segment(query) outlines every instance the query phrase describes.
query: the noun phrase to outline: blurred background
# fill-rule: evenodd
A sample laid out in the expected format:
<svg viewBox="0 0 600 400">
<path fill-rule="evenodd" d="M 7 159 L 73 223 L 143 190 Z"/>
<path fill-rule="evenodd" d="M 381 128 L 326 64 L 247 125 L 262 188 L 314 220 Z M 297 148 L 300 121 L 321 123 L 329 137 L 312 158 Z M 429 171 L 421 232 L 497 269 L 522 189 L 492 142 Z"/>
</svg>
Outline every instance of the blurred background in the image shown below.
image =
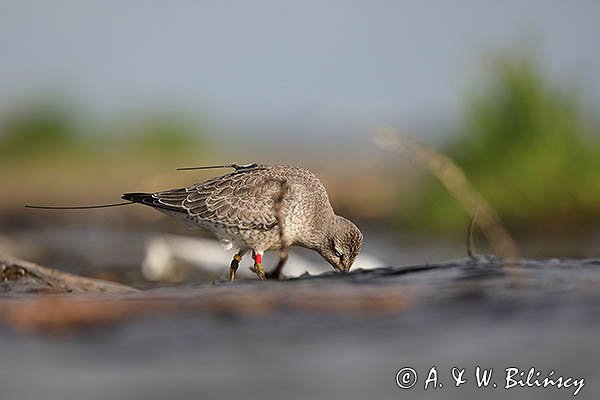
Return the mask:
<svg viewBox="0 0 600 400">
<path fill-rule="evenodd" d="M 407 157 L 381 151 L 372 142 L 373 131 L 386 124 L 437 149 L 453 158 L 500 216 L 528 256 L 595 256 L 600 218 L 600 78 L 599 5 L 589 0 L 568 4 L 542 1 L 493 3 L 467 0 L 458 2 L 309 2 L 283 4 L 276 1 L 238 2 L 198 1 L 172 5 L 141 2 L 0 2 L 0 177 L 2 184 L 0 223 L 4 251 L 56 266 L 109 265 L 86 252 L 75 259 L 47 241 L 60 235 L 62 243 L 85 238 L 95 246 L 121 233 L 186 232 L 185 228 L 150 210 L 137 207 L 94 211 L 44 212 L 23 209 L 23 204 L 86 204 L 114 202 L 122 192 L 160 190 L 207 179 L 216 171 L 175 173 L 175 167 L 235 162 L 292 163 L 314 170 L 324 181 L 336 209 L 368 231 L 367 249 L 385 262 L 397 264 L 440 260 L 464 255 L 464 233 L 470 217 L 440 184 Z M 124 264 L 139 265 L 138 256 Z"/>
<path fill-rule="evenodd" d="M 125 192 L 160 190 L 200 182 L 222 171 L 175 172 L 185 166 L 251 162 L 297 164 L 314 171 L 324 182 L 337 212 L 355 221 L 366 234 L 361 268 L 431 263 L 465 257 L 468 214 L 448 191 L 406 153 L 385 152 L 374 144 L 373 134 L 386 125 L 451 157 L 496 211 L 526 257 L 599 257 L 600 219 L 600 1 L 478 1 L 203 1 L 0 1 L 0 252 L 63 270 L 159 290 L 159 295 L 194 296 L 198 292 L 164 288 L 173 282 L 201 291 L 213 287 L 199 284 L 225 278 L 230 255 L 202 240 L 204 235 L 141 205 L 86 211 L 50 211 L 26 209 L 24 204 L 71 205 L 113 203 Z M 373 278 L 374 292 L 407 294 L 411 309 L 381 318 L 370 316 L 371 308 L 335 319 L 313 308 L 254 319 L 172 314 L 53 340 L 16 334 L 0 325 L 0 355 L 11 364 L 0 371 L 1 398 L 163 398 L 185 388 L 188 397 L 223 398 L 260 394 L 262 398 L 346 398 L 372 396 L 379 388 L 390 398 L 399 394 L 392 377 L 402 365 L 425 369 L 435 365 L 472 367 L 488 362 L 501 369 L 515 362 L 597 380 L 597 277 L 590 270 L 557 268 L 540 270 L 524 290 L 499 273 L 480 281 L 450 271 L 395 278 L 399 286 L 381 284 L 386 276 Z M 373 295 L 368 286 L 344 285 L 322 278 L 284 287 L 316 288 L 316 292 Z M 289 262 L 329 270 L 313 253 L 293 248 Z M 491 251 L 481 234 L 476 231 L 477 252 Z M 248 282 L 219 289 L 228 293 L 254 287 Z M 504 391 L 484 394 L 488 398 L 503 398 Z M 568 392 L 552 391 L 553 398 L 566 398 Z M 452 392 L 457 399 L 478 391 Z M 534 398 L 547 398 L 549 392 L 539 390 Z M 267 281 L 265 288 L 283 288 Z"/>
</svg>

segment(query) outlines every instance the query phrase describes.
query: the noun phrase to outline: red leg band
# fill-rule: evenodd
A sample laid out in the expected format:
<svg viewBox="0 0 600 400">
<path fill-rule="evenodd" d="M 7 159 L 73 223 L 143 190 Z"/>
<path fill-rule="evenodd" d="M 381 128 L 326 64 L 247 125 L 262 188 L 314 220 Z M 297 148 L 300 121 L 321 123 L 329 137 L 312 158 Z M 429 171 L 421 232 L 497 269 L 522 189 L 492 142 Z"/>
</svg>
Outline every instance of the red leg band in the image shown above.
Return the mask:
<svg viewBox="0 0 600 400">
<path fill-rule="evenodd" d="M 255 254 L 254 258 L 256 263 L 262 263 L 262 255 L 257 253 L 258 254 Z"/>
</svg>

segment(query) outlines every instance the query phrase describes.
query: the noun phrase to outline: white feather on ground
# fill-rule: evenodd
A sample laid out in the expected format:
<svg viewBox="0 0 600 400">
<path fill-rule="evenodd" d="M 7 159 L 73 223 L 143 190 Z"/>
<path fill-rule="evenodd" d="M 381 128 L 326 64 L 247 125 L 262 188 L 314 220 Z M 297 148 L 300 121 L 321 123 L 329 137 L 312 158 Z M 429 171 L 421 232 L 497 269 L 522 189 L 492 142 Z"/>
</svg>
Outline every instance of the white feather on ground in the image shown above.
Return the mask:
<svg viewBox="0 0 600 400">
<path fill-rule="evenodd" d="M 181 268 L 181 263 L 207 273 L 226 277 L 234 251 L 224 251 L 222 244 L 215 240 L 173 235 L 158 235 L 146 241 L 146 253 L 142 265 L 142 274 L 148 281 L 181 281 L 185 275 Z M 307 273 L 311 275 L 317 275 L 334 270 L 327 262 L 313 263 L 292 251 L 282 273 L 287 277 L 297 277 Z M 381 262 L 372 256 L 360 254 L 352 269 L 372 269 L 384 266 Z M 248 269 L 253 263 L 250 253 L 243 258 L 237 276 L 243 278 L 252 278 L 256 275 Z M 276 256 L 278 252 L 272 252 Z M 268 270 L 269 264 L 265 264 Z"/>
</svg>

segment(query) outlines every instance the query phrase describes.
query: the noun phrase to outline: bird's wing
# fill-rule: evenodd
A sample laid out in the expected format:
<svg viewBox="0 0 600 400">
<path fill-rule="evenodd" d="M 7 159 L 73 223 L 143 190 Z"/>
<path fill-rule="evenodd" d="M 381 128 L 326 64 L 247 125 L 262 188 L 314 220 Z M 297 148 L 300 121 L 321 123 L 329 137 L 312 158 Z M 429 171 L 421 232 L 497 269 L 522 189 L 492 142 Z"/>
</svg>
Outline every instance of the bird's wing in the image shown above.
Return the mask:
<svg viewBox="0 0 600 400">
<path fill-rule="evenodd" d="M 153 198 L 162 205 L 171 209 L 175 208 L 206 221 L 225 226 L 233 226 L 244 229 L 255 229 L 268 230 L 276 225 L 276 219 L 274 213 L 275 198 L 280 193 L 281 187 L 280 182 L 271 180 L 271 176 L 263 168 L 253 170 L 236 172 L 215 178 L 189 187 L 154 193 Z M 284 197 L 283 206 L 284 212 L 291 209 L 297 202 L 296 197 L 289 193 Z"/>
</svg>

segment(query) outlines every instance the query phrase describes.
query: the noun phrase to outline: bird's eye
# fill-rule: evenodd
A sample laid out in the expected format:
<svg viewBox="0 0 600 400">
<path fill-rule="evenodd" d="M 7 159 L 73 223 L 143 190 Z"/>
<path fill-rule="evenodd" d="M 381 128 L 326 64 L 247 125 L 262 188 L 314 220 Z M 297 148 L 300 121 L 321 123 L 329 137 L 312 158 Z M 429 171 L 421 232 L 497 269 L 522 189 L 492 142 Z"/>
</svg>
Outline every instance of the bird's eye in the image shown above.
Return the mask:
<svg viewBox="0 0 600 400">
<path fill-rule="evenodd" d="M 334 248 L 334 252 L 337 257 L 341 259 L 343 257 L 343 253 L 342 253 L 336 248 Z"/>
</svg>

